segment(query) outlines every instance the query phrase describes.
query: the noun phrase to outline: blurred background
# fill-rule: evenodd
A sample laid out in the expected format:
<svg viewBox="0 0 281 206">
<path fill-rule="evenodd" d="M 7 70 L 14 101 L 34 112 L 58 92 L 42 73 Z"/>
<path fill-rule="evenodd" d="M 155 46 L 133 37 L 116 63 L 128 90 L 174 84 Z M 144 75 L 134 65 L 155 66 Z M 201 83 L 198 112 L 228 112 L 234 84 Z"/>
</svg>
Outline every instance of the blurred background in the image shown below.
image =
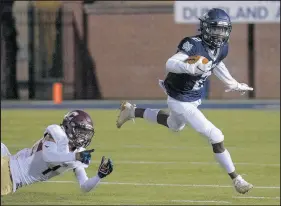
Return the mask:
<svg viewBox="0 0 281 206">
<path fill-rule="evenodd" d="M 158 79 L 164 78 L 165 72 L 165 62 L 175 51 L 180 40 L 186 36 L 196 35 L 198 26 L 196 18 L 200 16 L 209 8 L 217 6 L 217 2 L 202 2 L 148 1 L 96 1 L 92 0 L 78 1 L 1 1 L 1 35 L 1 99 L 36 100 L 52 100 L 53 83 L 59 82 L 63 84 L 63 99 L 69 100 L 80 99 L 103 99 L 107 100 L 118 99 L 165 99 L 165 95 L 158 85 Z M 255 88 L 254 92 L 244 96 L 237 93 L 225 93 L 222 85 L 216 77 L 212 76 L 207 83 L 205 99 L 280 99 L 280 2 L 268 1 L 260 1 L 260 7 L 253 3 L 243 5 L 233 2 L 219 2 L 220 6 L 230 14 L 234 22 L 230 40 L 230 49 L 229 54 L 225 62 L 231 73 L 238 81 L 247 83 Z"/>
</svg>

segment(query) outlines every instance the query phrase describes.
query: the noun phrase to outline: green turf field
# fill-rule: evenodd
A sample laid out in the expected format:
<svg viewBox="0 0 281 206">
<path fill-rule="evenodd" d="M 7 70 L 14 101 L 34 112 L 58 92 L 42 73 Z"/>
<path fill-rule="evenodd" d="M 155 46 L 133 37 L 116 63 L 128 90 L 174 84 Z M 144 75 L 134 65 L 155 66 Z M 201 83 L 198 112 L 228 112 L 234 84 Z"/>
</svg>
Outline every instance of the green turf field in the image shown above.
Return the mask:
<svg viewBox="0 0 281 206">
<path fill-rule="evenodd" d="M 225 136 L 225 145 L 229 150 L 236 165 L 237 171 L 256 187 L 245 195 L 240 195 L 231 187 L 232 183 L 225 171 L 216 164 L 210 147 L 205 139 L 187 127 L 180 133 L 173 133 L 163 127 L 137 119 L 135 124 L 128 122 L 120 130 L 115 127 L 117 111 L 109 110 L 88 110 L 95 122 L 96 133 L 94 139 L 89 148 L 95 148 L 92 164 L 87 170 L 89 176 L 95 175 L 102 155 L 110 156 L 113 160 L 115 167 L 113 173 L 105 179 L 95 190 L 85 194 L 81 192 L 72 173 L 52 179 L 53 182 L 38 183 L 18 190 L 15 194 L 1 198 L 1 204 L 98 204 L 128 204 L 156 204 L 161 205 L 176 204 L 192 205 L 231 204 L 258 204 L 262 205 L 275 204 L 280 204 L 280 111 L 236 110 L 203 110 L 204 114 L 218 127 L 222 130 Z M 60 122 L 66 110 L 53 111 L 49 110 L 1 110 L 1 141 L 14 153 L 25 147 L 31 147 L 42 135 L 46 126 Z"/>
</svg>

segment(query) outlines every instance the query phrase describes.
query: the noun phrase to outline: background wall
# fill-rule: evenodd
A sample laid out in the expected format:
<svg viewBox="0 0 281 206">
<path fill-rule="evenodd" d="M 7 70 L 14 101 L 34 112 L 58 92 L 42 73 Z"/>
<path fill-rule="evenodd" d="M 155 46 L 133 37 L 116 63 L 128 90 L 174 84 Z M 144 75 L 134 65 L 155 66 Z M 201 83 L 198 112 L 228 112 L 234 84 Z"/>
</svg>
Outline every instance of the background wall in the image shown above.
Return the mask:
<svg viewBox="0 0 281 206">
<path fill-rule="evenodd" d="M 165 74 L 165 62 L 176 50 L 177 45 L 182 38 L 196 34 L 196 25 L 176 24 L 174 20 L 173 7 L 173 2 L 145 3 L 121 2 L 97 2 L 90 6 L 84 7 L 81 1 L 63 1 L 61 7 L 65 13 L 62 18 L 62 64 L 63 76 L 61 80 L 64 84 L 64 98 L 71 99 L 75 98 L 82 99 L 164 99 L 165 95 L 158 86 L 158 79 L 163 79 Z M 256 73 L 254 78 L 256 82 L 255 89 L 257 99 L 280 99 L 280 24 L 255 24 L 255 65 Z M 225 62 L 231 73 L 236 79 L 242 82 L 248 82 L 248 41 L 247 24 L 234 24 L 230 40 L 230 50 Z M 26 25 L 18 23 L 19 41 L 23 46 L 20 51 L 20 58 L 17 65 L 18 77 L 19 81 L 28 81 L 27 32 Z M 242 99 L 249 98 L 236 93 L 225 93 L 222 83 L 213 75 L 210 79 L 209 99 Z M 51 99 L 52 80 L 36 88 L 41 88 L 37 93 L 37 99 Z M 27 98 L 27 87 L 21 87 L 21 98 Z M 16 13 L 18 20 L 23 17 Z M 57 40 L 53 37 L 53 44 Z M 59 7 L 56 2 L 54 7 Z"/>
</svg>

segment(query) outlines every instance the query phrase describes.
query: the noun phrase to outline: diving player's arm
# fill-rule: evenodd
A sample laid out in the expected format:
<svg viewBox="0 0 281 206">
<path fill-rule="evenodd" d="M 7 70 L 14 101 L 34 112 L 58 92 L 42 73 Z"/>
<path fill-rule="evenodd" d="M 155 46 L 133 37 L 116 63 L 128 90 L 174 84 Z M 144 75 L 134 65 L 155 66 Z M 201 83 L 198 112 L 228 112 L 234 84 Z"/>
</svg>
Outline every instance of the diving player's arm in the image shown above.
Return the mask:
<svg viewBox="0 0 281 206">
<path fill-rule="evenodd" d="M 215 68 L 213 71 L 216 76 L 225 84 L 228 89 L 224 91 L 227 91 L 225 92 L 234 91 L 239 91 L 243 93 L 244 95 L 245 91 L 252 91 L 253 89 L 253 88 L 248 86 L 248 85 L 244 83 L 240 83 L 235 80 L 231 75 L 223 62 L 220 62 Z"/>
<path fill-rule="evenodd" d="M 70 161 L 75 161 L 76 159 L 76 153 L 71 152 L 67 153 L 58 152 L 58 146 L 54 139 L 48 134 L 47 134 L 44 139 L 42 145 L 42 151 L 43 159 L 45 162 L 54 163 L 62 163 Z"/>
<path fill-rule="evenodd" d="M 84 168 L 83 167 L 79 167 L 74 169 L 74 172 L 79 184 L 82 191 L 84 192 L 88 192 L 97 186 L 101 179 L 98 175 L 95 176 L 91 178 L 88 178 L 87 174 Z"/>
<path fill-rule="evenodd" d="M 85 192 L 89 192 L 90 191 L 97 186 L 101 179 L 105 177 L 110 174 L 113 170 L 113 164 L 111 160 L 112 159 L 107 159 L 104 157 L 103 156 L 98 170 L 98 171 L 97 175 L 91 178 L 88 178 L 87 174 L 84 168 L 82 167 L 75 168 L 74 171 L 76 177 L 79 183 L 81 190 Z"/>
</svg>

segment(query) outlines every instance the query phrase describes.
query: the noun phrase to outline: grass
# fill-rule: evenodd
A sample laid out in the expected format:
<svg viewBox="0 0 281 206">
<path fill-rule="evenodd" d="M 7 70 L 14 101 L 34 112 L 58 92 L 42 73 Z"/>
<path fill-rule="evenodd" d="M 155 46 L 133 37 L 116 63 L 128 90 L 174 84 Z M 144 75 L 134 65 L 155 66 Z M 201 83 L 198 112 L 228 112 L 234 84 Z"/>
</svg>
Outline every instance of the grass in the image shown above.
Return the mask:
<svg viewBox="0 0 281 206">
<path fill-rule="evenodd" d="M 196 133 L 187 126 L 181 133 L 174 133 L 163 127 L 137 119 L 135 124 L 128 122 L 120 130 L 115 127 L 116 111 L 110 110 L 88 110 L 95 122 L 96 134 L 89 148 L 96 148 L 91 166 L 87 170 L 89 178 L 96 174 L 100 159 L 104 155 L 111 157 L 114 162 L 114 172 L 101 182 L 112 184 L 101 184 L 94 190 L 89 193 L 81 193 L 72 172 L 56 177 L 51 181 L 75 181 L 73 182 L 52 182 L 38 183 L 22 188 L 12 195 L 1 197 L 1 204 L 89 204 L 105 204 L 109 205 L 118 204 L 137 205 L 144 204 L 173 205 L 224 204 L 280 205 L 280 111 L 246 110 L 203 110 L 204 114 L 219 128 L 223 131 L 225 138 L 225 144 L 232 156 L 233 160 L 236 164 L 237 171 L 256 187 L 244 196 L 236 193 L 228 176 L 222 168 L 216 164 L 212 151 L 205 138 Z M 26 147 L 31 147 L 42 135 L 45 129 L 49 124 L 60 123 L 63 116 L 67 110 L 1 110 L 1 142 L 5 143 L 12 154 Z M 229 187 L 215 187 L 215 185 L 227 186 Z"/>
</svg>

